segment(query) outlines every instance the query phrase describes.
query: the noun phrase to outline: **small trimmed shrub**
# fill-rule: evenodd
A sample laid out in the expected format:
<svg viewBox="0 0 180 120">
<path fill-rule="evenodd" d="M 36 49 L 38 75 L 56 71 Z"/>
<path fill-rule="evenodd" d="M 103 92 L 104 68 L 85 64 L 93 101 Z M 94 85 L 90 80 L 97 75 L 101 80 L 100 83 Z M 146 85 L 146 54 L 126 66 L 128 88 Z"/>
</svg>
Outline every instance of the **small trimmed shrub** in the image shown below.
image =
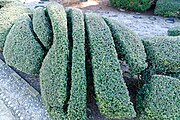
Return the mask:
<svg viewBox="0 0 180 120">
<path fill-rule="evenodd" d="M 117 52 L 120 57 L 125 59 L 129 66 L 130 70 L 132 73 L 133 74 L 137 74 L 144 70 L 147 66 L 146 59 L 146 55 L 144 47 L 142 42 L 134 33 L 130 31 L 126 28 L 123 26 L 118 22 L 109 18 L 104 18 L 111 31 L 114 41 L 116 49 Z"/>
<path fill-rule="evenodd" d="M 110 0 L 110 2 L 112 6 L 126 9 L 137 11 L 144 11 L 148 10 L 151 6 L 154 0 Z"/>
<path fill-rule="evenodd" d="M 7 64 L 16 68 L 22 71 L 23 72 L 30 74 L 39 74 L 39 70 L 41 66 L 42 60 L 43 62 L 44 51 L 40 45 L 37 41 L 32 30 L 33 30 L 32 26 L 32 22 L 28 16 L 24 16 L 26 17 L 22 17 L 18 22 L 14 24 L 9 33 L 6 39 L 4 50 L 3 55 L 4 53 L 5 60 Z"/>
<path fill-rule="evenodd" d="M 180 26 L 178 26 L 176 27 L 170 28 L 168 31 L 168 35 L 171 36 L 180 36 Z"/>
<path fill-rule="evenodd" d="M 151 79 L 149 84 L 145 84 L 141 90 L 139 92 L 137 100 L 137 114 L 138 112 L 137 118 L 140 120 L 179 120 L 180 116 L 179 107 L 180 109 L 180 91 L 179 93 L 180 87 L 180 80 L 178 79 L 167 76 L 159 75 L 153 75 Z"/>
<path fill-rule="evenodd" d="M 42 99 L 47 110 L 51 118 L 54 119 L 66 120 L 67 115 L 66 117 L 65 107 L 65 103 L 67 99 L 67 93 L 66 95 L 67 89 L 67 82 L 68 78 L 67 71 L 68 63 L 68 59 L 67 59 L 69 54 L 68 45 L 67 24 L 67 20 L 65 11 L 63 6 L 59 4 L 55 3 L 52 3 L 47 6 L 47 11 L 51 20 L 53 31 L 54 36 L 53 43 L 43 62 L 40 72 L 40 80 Z"/>
<path fill-rule="evenodd" d="M 87 119 L 86 108 L 86 96 L 87 98 L 86 91 L 86 79 L 85 60 L 85 33 L 84 20 L 84 16 L 81 10 L 77 9 L 70 8 L 67 13 L 69 32 L 69 39 L 72 44 L 73 42 L 72 55 L 72 69 L 71 74 L 72 78 L 71 83 L 71 90 L 69 103 L 68 110 L 68 116 L 69 120 L 85 120 Z"/>
<path fill-rule="evenodd" d="M 102 115 L 104 115 L 109 118 L 132 118 L 136 116 L 132 103 L 130 102 L 130 98 L 128 95 L 128 91 L 123 79 L 122 72 L 115 49 L 115 44 L 114 46 L 113 40 L 110 29 L 108 27 L 105 22 L 101 17 L 91 14 L 85 14 L 85 19 L 86 29 L 88 37 L 91 56 L 92 58 L 92 67 L 94 82 L 95 89 L 96 99 L 97 104 Z"/>
<path fill-rule="evenodd" d="M 44 8 L 40 7 L 38 9 L 37 7 L 34 11 L 33 16 L 33 27 L 34 31 L 37 35 L 41 42 L 47 50 L 49 50 L 52 44 L 53 40 L 53 35 L 50 21 L 48 17 L 46 16 Z"/>
<path fill-rule="evenodd" d="M 30 13 L 30 10 L 24 6 L 20 4 L 11 4 L 11 3 L 7 5 L 0 9 L 0 22 L 1 20 L 0 25 L 0 51 L 4 50 L 3 49 L 6 38 L 6 37 L 8 34 L 12 26 L 16 21 L 17 20 L 22 16 L 26 15 Z"/>
<path fill-rule="evenodd" d="M 180 1 L 178 0 L 158 0 L 156 4 L 155 13 L 155 14 L 167 17 L 173 16 L 176 17 L 180 17 Z"/>
<path fill-rule="evenodd" d="M 155 69 L 156 73 L 162 74 L 163 73 L 179 73 L 180 71 L 180 46 L 179 48 L 180 42 L 180 37 L 154 37 L 156 38 L 151 38 L 145 39 L 143 40 L 143 44 L 144 44 L 147 55 L 147 58 L 150 64 L 152 64 L 153 68 Z"/>
</svg>

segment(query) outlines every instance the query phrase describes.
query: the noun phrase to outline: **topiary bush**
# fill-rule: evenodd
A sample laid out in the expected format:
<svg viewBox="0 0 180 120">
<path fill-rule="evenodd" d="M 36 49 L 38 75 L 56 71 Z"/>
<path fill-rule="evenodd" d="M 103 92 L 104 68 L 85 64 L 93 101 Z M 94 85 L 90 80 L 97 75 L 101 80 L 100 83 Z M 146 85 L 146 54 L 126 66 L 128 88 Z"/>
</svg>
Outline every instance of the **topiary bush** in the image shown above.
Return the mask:
<svg viewBox="0 0 180 120">
<path fill-rule="evenodd" d="M 179 48 L 180 42 L 180 37 L 154 37 L 156 38 L 151 38 L 145 39 L 143 40 L 143 44 L 144 44 L 147 55 L 147 58 L 150 64 L 152 64 L 153 68 L 155 69 L 156 73 L 162 73 L 160 74 L 167 73 L 179 73 L 180 71 L 180 52 L 180 46 Z"/>
<path fill-rule="evenodd" d="M 170 28 L 168 31 L 168 35 L 171 36 L 180 36 L 180 26 L 178 26 L 176 27 Z"/>
<path fill-rule="evenodd" d="M 154 1 L 155 0 L 110 0 L 110 3 L 112 6 L 126 9 L 137 11 L 145 11 L 149 9 Z"/>
<path fill-rule="evenodd" d="M 85 58 L 85 33 L 84 20 L 84 16 L 81 10 L 72 8 L 68 8 L 70 9 L 67 12 L 68 23 L 69 41 L 72 45 L 70 49 L 69 49 L 72 53 L 72 60 L 71 77 L 71 90 L 70 94 L 71 94 L 68 104 L 69 104 L 68 109 L 68 116 L 69 120 L 86 120 L 87 118 L 86 109 L 87 111 L 86 104 L 86 95 L 87 97 L 86 90 L 87 89 L 86 86 L 87 86 L 86 81 Z"/>
<path fill-rule="evenodd" d="M 51 118 L 56 120 L 57 119 L 66 120 L 67 118 L 65 108 L 65 104 L 67 100 L 68 97 L 66 93 L 68 76 L 67 72 L 68 64 L 68 57 L 69 53 L 68 46 L 67 22 L 66 14 L 63 6 L 59 4 L 55 3 L 52 3 L 47 6 L 47 11 L 51 20 L 53 32 L 53 43 L 42 64 L 42 66 L 40 72 L 40 80 L 42 99 L 47 110 Z"/>
<path fill-rule="evenodd" d="M 52 44 L 53 40 L 52 36 L 53 37 L 52 29 L 51 24 L 51 23 L 46 13 L 45 14 L 45 9 L 41 7 L 38 7 L 40 8 L 36 8 L 34 11 L 33 16 L 33 27 L 34 31 L 37 35 L 37 36 L 43 45 L 46 49 L 47 50 L 49 50 Z"/>
<path fill-rule="evenodd" d="M 85 14 L 85 18 L 81 10 L 70 8 L 69 7 L 65 13 L 63 6 L 56 3 L 51 3 L 45 8 L 38 8 L 34 11 L 33 16 L 29 17 L 28 12 L 24 12 L 20 15 L 16 15 L 13 12 L 17 9 L 11 8 L 11 3 L 6 5 L 0 10 L 4 16 L 5 15 L 1 10 L 9 10 L 6 12 L 9 17 L 0 17 L 2 21 L 1 26 L 6 25 L 9 27 L 0 27 L 0 38 L 5 39 L 4 54 L 6 63 L 26 73 L 33 74 L 39 74 L 42 100 L 51 118 L 55 120 L 85 120 L 92 116 L 90 111 L 95 108 L 96 116 L 91 117 L 98 117 L 98 119 L 127 119 L 125 118 L 133 119 L 137 116 L 130 99 L 128 91 L 132 92 L 128 82 L 127 84 L 128 90 L 123 78 L 124 76 L 126 83 L 129 76 L 123 75 L 118 58 L 119 56 L 121 61 L 125 59 L 128 64 L 129 64 L 130 70 L 133 74 L 138 74 L 139 77 L 143 76 L 143 72 L 148 76 L 147 79 L 152 77 L 152 80 L 149 79 L 147 83 L 144 87 L 139 93 L 137 110 L 139 119 L 147 120 L 152 119 L 173 119 L 180 118 L 176 107 L 170 106 L 169 103 L 174 105 L 178 98 L 176 90 L 178 84 L 177 79 L 165 76 L 153 75 L 157 73 L 179 78 L 180 74 L 180 58 L 179 54 L 180 48 L 180 37 L 158 37 L 146 39 L 143 40 L 143 45 L 136 35 L 117 22 L 108 18 L 104 18 L 91 14 Z M 167 109 L 168 107 L 173 110 L 171 115 Z M 18 3 L 17 7 L 18 9 L 21 5 L 23 10 L 26 8 Z M 15 18 L 12 20 L 8 18 L 12 17 L 8 15 L 14 15 Z M 162 104 L 164 101 L 165 105 L 167 100 L 167 107 Z M 171 96 L 174 91 L 175 96 Z M 146 62 L 149 63 L 147 68 Z M 176 99 L 173 103 L 172 99 Z M 158 96 L 156 96 L 155 89 L 156 91 Z M 141 96 L 142 94 L 146 97 Z"/>
<path fill-rule="evenodd" d="M 173 16 L 176 17 L 180 17 L 180 1 L 178 0 L 158 0 L 156 4 L 155 13 L 155 14 L 167 17 Z"/>
<path fill-rule="evenodd" d="M 24 16 L 26 17 L 22 17 L 18 22 L 14 24 L 9 33 L 6 39 L 3 55 L 4 55 L 6 63 L 9 65 L 14 67 L 26 73 L 31 74 L 38 74 L 41 66 L 42 60 L 43 62 L 44 51 L 41 46 L 36 39 L 36 38 L 34 35 L 32 26 L 32 22 L 28 16 Z"/>
<path fill-rule="evenodd" d="M 4 46 L 5 40 L 6 42 L 6 37 L 8 34 L 12 26 L 16 21 L 17 20 L 22 16 L 27 15 L 32 12 L 27 8 L 21 4 L 17 3 L 19 4 L 9 3 L 11 4 L 8 4 L 2 8 L 0 10 L 0 22 L 1 20 L 0 25 L 0 51 L 2 51 Z"/>
<path fill-rule="evenodd" d="M 129 66 L 129 68 L 132 74 L 137 74 L 144 70 L 147 66 L 146 59 L 146 55 L 144 47 L 142 41 L 132 32 L 126 28 L 116 21 L 108 18 L 104 18 L 111 31 L 114 41 L 116 49 L 117 52 L 121 59 L 124 58 L 128 64 Z"/>
<path fill-rule="evenodd" d="M 140 120 L 166 120 L 164 119 L 171 120 L 169 119 L 177 120 L 180 118 L 180 114 L 179 110 L 180 104 L 180 91 L 179 93 L 180 87 L 180 83 L 179 79 L 176 79 L 168 76 L 158 75 L 153 75 L 151 79 L 149 84 L 144 85 L 142 89 L 139 92 L 137 100 L 137 114 L 138 114 L 137 118 Z"/>
<path fill-rule="evenodd" d="M 97 104 L 101 113 L 102 114 L 109 118 L 132 118 L 136 116 L 136 114 L 130 101 L 130 96 L 129 98 L 127 88 L 126 86 L 123 79 L 122 74 L 115 49 L 115 45 L 114 45 L 112 36 L 110 30 L 103 19 L 103 18 L 96 16 L 92 14 L 85 14 L 85 19 L 86 29 L 89 43 L 91 58 L 92 56 L 92 67 L 94 82 L 95 89 L 96 99 Z"/>
</svg>

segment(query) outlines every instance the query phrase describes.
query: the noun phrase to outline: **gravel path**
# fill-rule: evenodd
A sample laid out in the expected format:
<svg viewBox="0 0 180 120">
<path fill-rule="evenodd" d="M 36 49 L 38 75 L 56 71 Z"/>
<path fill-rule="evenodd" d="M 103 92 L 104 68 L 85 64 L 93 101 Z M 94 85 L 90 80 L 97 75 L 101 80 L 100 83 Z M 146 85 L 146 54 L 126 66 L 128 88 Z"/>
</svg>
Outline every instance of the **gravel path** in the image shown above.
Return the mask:
<svg viewBox="0 0 180 120">
<path fill-rule="evenodd" d="M 167 36 L 167 32 L 169 28 L 177 26 L 180 26 L 180 19 L 174 19 L 174 23 L 169 23 L 168 19 L 167 18 L 159 17 L 160 16 L 144 15 L 139 13 L 129 12 L 121 12 L 117 10 L 112 11 L 100 10 L 96 11 L 90 10 L 85 10 L 85 12 L 91 13 L 95 13 L 99 15 L 101 15 L 105 17 L 109 17 L 113 19 L 117 20 L 122 23 L 128 28 L 135 32 L 137 34 L 142 38 L 148 37 L 161 36 Z"/>
</svg>

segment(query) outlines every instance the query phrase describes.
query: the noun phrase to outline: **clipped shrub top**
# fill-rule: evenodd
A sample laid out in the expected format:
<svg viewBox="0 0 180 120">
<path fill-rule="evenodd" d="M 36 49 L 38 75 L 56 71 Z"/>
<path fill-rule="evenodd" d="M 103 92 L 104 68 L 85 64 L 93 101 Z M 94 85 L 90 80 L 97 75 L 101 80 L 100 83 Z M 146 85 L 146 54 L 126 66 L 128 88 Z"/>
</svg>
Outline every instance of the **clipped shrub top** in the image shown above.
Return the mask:
<svg viewBox="0 0 180 120">
<path fill-rule="evenodd" d="M 167 17 L 172 16 L 176 17 L 180 17 L 180 1 L 178 0 L 158 0 L 156 4 L 155 13 L 155 14 L 160 15 Z"/>
<path fill-rule="evenodd" d="M 70 50 L 72 49 L 72 65 L 71 78 L 72 76 L 71 84 L 71 88 L 70 99 L 68 103 L 69 104 L 68 109 L 68 117 L 70 120 L 74 120 L 76 119 L 81 120 L 85 120 L 87 119 L 86 108 L 86 96 L 87 98 L 86 91 L 86 79 L 85 60 L 85 33 L 84 20 L 84 16 L 81 10 L 73 8 L 69 8 L 68 12 L 67 10 L 68 25 L 69 31 L 68 29 L 69 35 L 69 40 L 72 45 L 73 42 L 72 48 L 70 48 Z"/>
<path fill-rule="evenodd" d="M 180 36 L 180 26 L 178 26 L 176 27 L 170 28 L 168 31 L 168 35 L 171 36 Z"/>
<path fill-rule="evenodd" d="M 155 38 L 150 38 L 142 40 L 145 47 L 147 55 L 147 58 L 150 63 L 152 63 L 152 65 L 155 69 L 157 73 L 169 73 L 173 72 L 176 73 L 180 72 L 180 45 L 180 37 L 153 37 Z"/>
<path fill-rule="evenodd" d="M 0 25 L 0 51 L 4 50 L 3 49 L 6 38 L 6 37 L 12 26 L 16 21 L 17 20 L 22 16 L 26 15 L 30 13 L 30 10 L 24 6 L 20 4 L 13 4 L 11 3 L 7 5 L 0 9 L 0 22 L 1 20 Z"/>
<path fill-rule="evenodd" d="M 47 6 L 47 11 L 51 20 L 53 31 L 53 44 L 51 47 L 44 60 L 40 71 L 40 77 L 41 87 L 42 99 L 47 110 L 52 119 L 57 119 L 66 120 L 66 116 L 64 110 L 64 104 L 67 98 L 66 92 L 67 86 L 67 73 L 68 61 L 67 59 L 69 54 L 68 47 L 67 23 L 67 20 L 65 11 L 63 6 L 59 4 L 55 3 L 52 3 Z"/>
<path fill-rule="evenodd" d="M 122 8 L 131 10 L 140 11 L 144 11 L 148 10 L 151 6 L 154 0 L 110 0 L 111 5 L 113 6 Z"/>
<path fill-rule="evenodd" d="M 53 40 L 52 41 L 53 37 L 52 39 L 53 36 L 51 24 L 49 19 L 45 12 L 44 8 L 40 7 L 38 9 L 37 7 L 34 11 L 33 16 L 33 27 L 34 31 L 37 35 L 40 40 L 46 49 L 49 50 L 52 44 Z"/>
<path fill-rule="evenodd" d="M 147 66 L 146 59 L 146 55 L 144 47 L 142 41 L 132 32 L 123 26 L 118 22 L 109 18 L 104 18 L 111 31 L 114 41 L 117 53 L 120 58 L 125 58 L 125 59 L 129 66 L 129 68 L 132 73 L 133 74 L 137 74 L 144 70 Z"/>
<path fill-rule="evenodd" d="M 90 51 L 92 59 L 92 67 L 94 82 L 97 104 L 101 113 L 102 114 L 109 118 L 131 118 L 135 117 L 136 114 L 130 101 L 130 97 L 128 96 L 128 92 L 122 76 L 122 72 L 120 68 L 120 64 L 119 64 L 117 55 L 115 49 L 115 45 L 114 45 L 112 36 L 110 30 L 103 19 L 103 18 L 100 17 L 92 14 L 85 14 L 86 31 L 87 31 L 89 43 Z"/>
<path fill-rule="evenodd" d="M 41 66 L 42 60 L 43 62 L 44 51 L 36 39 L 33 32 L 32 31 L 32 23 L 29 17 L 28 16 L 24 16 L 18 22 L 14 24 L 7 37 L 6 40 L 3 53 L 5 58 L 6 63 L 11 66 L 13 66 L 22 71 L 29 74 L 38 74 Z"/>
<path fill-rule="evenodd" d="M 144 85 L 142 89 L 139 91 L 137 103 L 137 109 L 138 117 L 136 117 L 140 120 L 171 120 L 169 119 L 177 120 L 180 118 L 180 114 L 179 110 L 180 106 L 180 91 L 179 93 L 180 87 L 180 80 L 171 77 L 160 75 L 153 75 L 151 79 L 149 84 Z"/>
</svg>

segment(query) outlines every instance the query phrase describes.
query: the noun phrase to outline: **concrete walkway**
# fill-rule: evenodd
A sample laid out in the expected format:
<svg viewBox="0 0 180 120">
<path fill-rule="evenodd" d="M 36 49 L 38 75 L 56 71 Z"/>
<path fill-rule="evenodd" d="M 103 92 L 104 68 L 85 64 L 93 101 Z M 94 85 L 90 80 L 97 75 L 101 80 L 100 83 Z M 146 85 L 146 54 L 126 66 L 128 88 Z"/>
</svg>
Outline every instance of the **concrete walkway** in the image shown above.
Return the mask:
<svg viewBox="0 0 180 120">
<path fill-rule="evenodd" d="M 0 61 L 0 120 L 50 120 L 44 107 L 41 100 L 39 93 L 32 87 L 23 79 L 15 72 L 1 60 Z"/>
</svg>

